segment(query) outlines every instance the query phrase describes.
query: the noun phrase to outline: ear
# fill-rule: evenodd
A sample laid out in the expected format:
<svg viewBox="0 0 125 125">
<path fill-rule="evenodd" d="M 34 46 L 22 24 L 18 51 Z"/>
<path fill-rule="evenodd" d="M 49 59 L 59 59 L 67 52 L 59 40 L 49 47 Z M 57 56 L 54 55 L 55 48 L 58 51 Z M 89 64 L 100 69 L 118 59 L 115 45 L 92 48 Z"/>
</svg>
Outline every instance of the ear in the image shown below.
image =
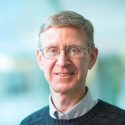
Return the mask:
<svg viewBox="0 0 125 125">
<path fill-rule="evenodd" d="M 95 49 L 91 50 L 89 60 L 89 64 L 88 69 L 91 70 L 95 63 L 97 59 L 98 53 L 98 49 L 97 48 L 93 48 Z"/>
<path fill-rule="evenodd" d="M 37 59 L 40 69 L 43 70 L 43 60 L 42 53 L 39 48 L 38 50 L 37 48 Z"/>
</svg>

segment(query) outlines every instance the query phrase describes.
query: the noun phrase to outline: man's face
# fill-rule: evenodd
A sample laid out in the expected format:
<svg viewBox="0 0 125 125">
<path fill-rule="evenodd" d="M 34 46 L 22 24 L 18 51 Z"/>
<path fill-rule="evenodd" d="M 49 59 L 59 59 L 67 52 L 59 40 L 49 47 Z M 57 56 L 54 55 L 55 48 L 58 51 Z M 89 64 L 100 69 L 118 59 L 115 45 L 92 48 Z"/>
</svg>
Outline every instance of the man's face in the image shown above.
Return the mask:
<svg viewBox="0 0 125 125">
<path fill-rule="evenodd" d="M 38 50 L 37 52 L 37 56 L 40 67 L 43 70 L 45 77 L 49 83 L 49 84 L 51 91 L 62 93 L 79 91 L 80 89 L 85 87 L 85 82 L 88 70 L 89 69 L 91 69 L 95 62 L 96 61 L 97 51 L 96 49 L 93 50 L 91 54 L 86 54 L 79 58 L 73 59 L 75 58 L 70 58 L 65 54 L 64 49 L 68 46 L 77 46 L 88 47 L 87 45 L 87 41 L 88 39 L 85 33 L 86 32 L 84 32 L 72 27 L 61 27 L 55 28 L 57 27 L 52 27 L 44 31 L 44 32 L 40 37 L 40 38 L 42 41 L 42 46 L 43 48 L 50 47 L 48 48 L 55 47 L 59 49 L 60 49 L 60 53 L 58 57 L 55 59 L 47 59 L 42 56 L 42 52 Z"/>
</svg>

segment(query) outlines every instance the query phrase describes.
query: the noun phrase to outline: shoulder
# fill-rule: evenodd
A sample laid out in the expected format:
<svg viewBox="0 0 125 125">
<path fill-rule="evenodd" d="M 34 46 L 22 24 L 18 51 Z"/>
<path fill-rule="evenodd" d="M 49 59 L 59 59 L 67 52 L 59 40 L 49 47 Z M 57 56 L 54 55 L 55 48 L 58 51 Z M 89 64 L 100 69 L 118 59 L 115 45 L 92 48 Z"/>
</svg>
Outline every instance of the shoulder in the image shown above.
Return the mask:
<svg viewBox="0 0 125 125">
<path fill-rule="evenodd" d="M 120 108 L 116 106 L 101 100 L 99 100 L 98 105 L 100 105 L 104 111 L 113 113 L 117 113 L 123 115 L 121 114 L 125 115 L 125 110 Z"/>
<path fill-rule="evenodd" d="M 116 123 L 124 123 L 125 125 L 125 110 L 122 109 L 118 107 L 108 103 L 101 100 L 99 100 L 98 104 L 97 102 L 97 107 L 99 107 L 100 111 L 98 112 L 99 114 L 97 115 L 101 118 L 104 118 L 110 120 L 110 121 L 114 121 Z"/>
<path fill-rule="evenodd" d="M 48 116 L 49 112 L 49 106 L 47 106 L 33 113 L 27 117 L 22 121 L 20 125 L 29 125 L 30 124 L 31 125 L 37 122 L 42 121 L 44 122 L 44 119 Z"/>
</svg>

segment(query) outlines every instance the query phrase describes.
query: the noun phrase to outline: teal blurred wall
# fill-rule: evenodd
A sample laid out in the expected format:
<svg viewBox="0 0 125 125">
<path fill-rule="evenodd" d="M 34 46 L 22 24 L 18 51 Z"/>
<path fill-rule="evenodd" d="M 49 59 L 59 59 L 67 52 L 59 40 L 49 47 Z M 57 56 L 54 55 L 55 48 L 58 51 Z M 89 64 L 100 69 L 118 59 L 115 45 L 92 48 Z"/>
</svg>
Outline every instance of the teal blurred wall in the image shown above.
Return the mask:
<svg viewBox="0 0 125 125">
<path fill-rule="evenodd" d="M 118 106 L 125 109 L 125 50 L 124 52 L 125 44 L 125 1 L 123 0 L 116 1 L 110 0 L 106 0 L 102 1 L 98 0 L 89 0 L 85 1 L 79 0 L 74 0 L 70 1 L 66 0 L 16 0 L 7 0 L 1 1 L 0 2 L 0 125 L 19 125 L 20 121 L 25 117 L 31 113 L 35 111 L 48 104 L 49 88 L 47 83 L 43 75 L 38 66 L 36 58 L 37 38 L 40 26 L 44 17 L 45 17 L 57 11 L 64 10 L 72 10 L 80 13 L 87 18 L 92 22 L 95 28 L 95 43 L 99 50 L 99 56 L 96 64 L 93 70 L 89 72 L 89 75 L 87 79 L 87 83 L 91 90 L 95 99 L 98 98 L 102 99 Z"/>
</svg>

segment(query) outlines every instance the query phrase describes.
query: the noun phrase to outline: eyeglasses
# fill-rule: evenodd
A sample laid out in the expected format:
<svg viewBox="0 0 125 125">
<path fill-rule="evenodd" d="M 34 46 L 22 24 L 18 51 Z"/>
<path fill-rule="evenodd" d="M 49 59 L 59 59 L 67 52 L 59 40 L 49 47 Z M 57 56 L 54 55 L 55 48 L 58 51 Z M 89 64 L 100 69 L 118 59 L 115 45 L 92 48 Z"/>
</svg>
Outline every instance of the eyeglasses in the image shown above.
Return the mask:
<svg viewBox="0 0 125 125">
<path fill-rule="evenodd" d="M 60 53 L 60 50 L 64 50 L 66 55 L 67 56 L 71 58 L 80 58 L 82 56 L 88 54 L 86 53 L 90 53 L 89 52 L 90 47 L 82 48 L 84 47 L 78 46 L 69 46 L 64 49 L 59 49 L 55 47 L 50 47 L 41 49 L 40 51 L 42 51 L 42 54 L 44 58 L 49 59 L 54 59 L 58 57 Z"/>
</svg>

